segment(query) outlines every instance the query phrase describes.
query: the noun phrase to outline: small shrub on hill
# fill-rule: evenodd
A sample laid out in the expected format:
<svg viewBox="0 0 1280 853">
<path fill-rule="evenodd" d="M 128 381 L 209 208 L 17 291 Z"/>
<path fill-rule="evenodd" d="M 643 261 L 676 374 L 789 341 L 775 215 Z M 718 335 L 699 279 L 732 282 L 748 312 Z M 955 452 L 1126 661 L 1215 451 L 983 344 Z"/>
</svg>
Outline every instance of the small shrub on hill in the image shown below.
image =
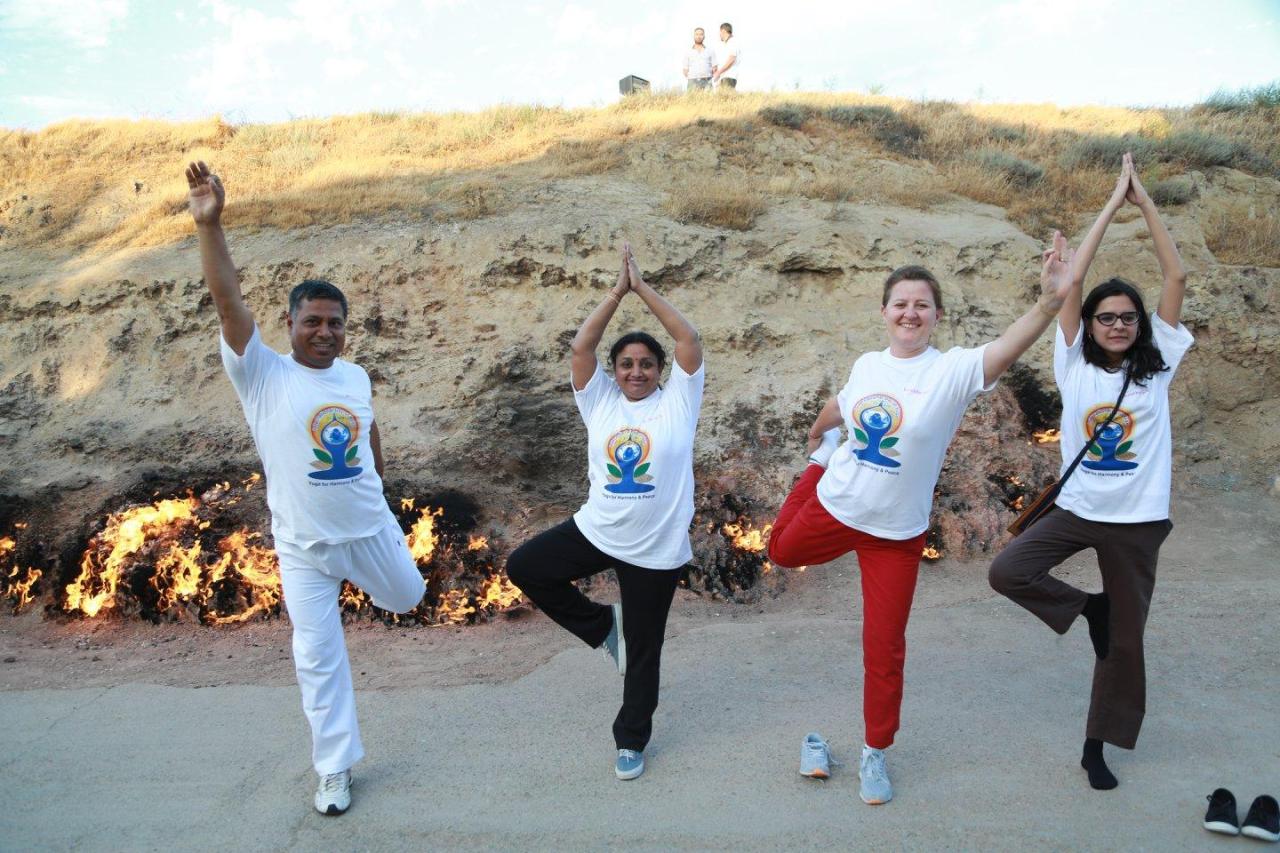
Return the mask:
<svg viewBox="0 0 1280 853">
<path fill-rule="evenodd" d="M 831 106 L 826 112 L 826 117 L 834 123 L 844 126 L 864 129 L 879 143 L 892 152 L 918 158 L 925 133 L 924 128 L 902 116 L 890 107 L 878 105 Z"/>
<path fill-rule="evenodd" d="M 771 124 L 792 129 L 798 129 L 813 116 L 814 112 L 812 108 L 804 104 L 792 103 L 785 103 L 761 108 L 758 113 L 760 117 Z"/>
<path fill-rule="evenodd" d="M 1149 194 L 1154 202 L 1160 206 L 1181 205 L 1186 204 L 1195 199 L 1198 193 L 1193 181 L 1188 176 L 1177 176 L 1153 183 L 1148 189 Z"/>
<path fill-rule="evenodd" d="M 1014 186 L 1027 187 L 1040 181 L 1044 176 L 1044 169 L 1037 164 L 997 149 L 985 149 L 977 153 L 975 159 L 986 170 L 1004 175 Z"/>
</svg>

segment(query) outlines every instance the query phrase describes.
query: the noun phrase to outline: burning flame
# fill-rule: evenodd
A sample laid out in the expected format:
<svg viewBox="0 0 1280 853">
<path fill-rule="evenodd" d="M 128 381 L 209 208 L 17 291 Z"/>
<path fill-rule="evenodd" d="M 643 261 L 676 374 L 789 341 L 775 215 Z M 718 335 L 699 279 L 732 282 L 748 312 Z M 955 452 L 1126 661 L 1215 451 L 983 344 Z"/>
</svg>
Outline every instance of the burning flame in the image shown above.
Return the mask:
<svg viewBox="0 0 1280 853">
<path fill-rule="evenodd" d="M 1033 432 L 1033 436 L 1037 444 L 1048 444 L 1060 442 L 1060 431 L 1057 429 L 1050 429 Z"/>
<path fill-rule="evenodd" d="M 926 560 L 939 560 L 942 556 L 942 552 L 934 546 L 927 546 L 922 550 L 922 558 Z"/>
<path fill-rule="evenodd" d="M 80 575 L 65 588 L 67 598 L 63 608 L 68 611 L 79 611 L 90 617 L 96 616 L 102 609 L 115 607 L 115 596 L 126 559 L 141 549 L 147 538 L 168 527 L 176 521 L 192 519 L 197 502 L 191 497 L 180 500 L 166 499 L 149 506 L 131 508 L 110 516 L 105 529 L 94 537 L 82 558 Z M 104 559 L 101 555 L 104 546 L 111 548 Z"/>
<path fill-rule="evenodd" d="M 733 523 L 723 525 L 722 531 L 730 540 L 731 544 L 736 548 L 750 552 L 757 553 L 765 550 L 773 524 L 767 524 L 762 528 L 754 528 L 749 525 L 745 526 Z"/>
<path fill-rule="evenodd" d="M 15 563 L 4 578 L 3 595 L 13 603 L 13 613 L 17 614 L 33 600 L 33 588 L 42 576 L 41 570 L 31 567 L 23 568 Z M 16 542 L 12 537 L 0 537 L 0 566 L 16 551 Z M 19 531 L 26 528 L 26 523 L 19 523 L 14 525 Z"/>
<path fill-rule="evenodd" d="M 217 513 L 242 501 L 245 493 L 259 484 L 262 476 L 254 474 L 236 488 L 226 481 L 197 497 L 158 500 L 150 505 L 129 507 L 108 516 L 102 531 L 89 540 L 75 581 L 65 586 L 62 610 L 91 618 L 133 606 L 148 616 L 180 617 L 185 613 L 195 614 L 207 625 L 226 625 L 280 612 L 283 596 L 277 558 L 261 541 L 262 535 L 245 528 L 214 534 Z M 446 589 L 410 614 L 394 615 L 377 610 L 366 593 L 346 582 L 339 593 L 339 604 L 345 613 L 369 614 L 393 623 L 452 624 L 472 622 L 518 604 L 523 595 L 502 572 L 495 570 L 489 538 L 477 535 L 464 536 L 436 526 L 445 508 L 423 507 L 405 537 L 412 556 L 433 589 Z M 10 572 L 5 558 L 17 548 L 12 538 L 0 539 L 0 584 L 13 601 L 26 605 L 40 573 L 34 570 Z M 413 497 L 401 500 L 401 509 L 412 514 L 416 507 Z"/>
<path fill-rule="evenodd" d="M 423 508 L 419 518 L 412 526 L 405 539 L 411 554 L 417 564 L 424 564 L 430 561 L 438 543 L 438 535 L 434 532 L 435 519 L 443 515 L 443 508 L 439 508 L 433 511 L 428 508 Z M 414 501 L 411 497 L 401 501 L 402 509 L 409 510 L 414 509 Z"/>
</svg>

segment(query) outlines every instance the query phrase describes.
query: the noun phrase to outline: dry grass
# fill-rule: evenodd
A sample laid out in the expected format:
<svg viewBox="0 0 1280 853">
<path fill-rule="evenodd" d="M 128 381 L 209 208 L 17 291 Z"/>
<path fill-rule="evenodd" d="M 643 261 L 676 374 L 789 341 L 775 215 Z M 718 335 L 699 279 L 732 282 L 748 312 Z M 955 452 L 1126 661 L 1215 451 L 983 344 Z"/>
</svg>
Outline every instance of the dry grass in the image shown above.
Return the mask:
<svg viewBox="0 0 1280 853">
<path fill-rule="evenodd" d="M 1004 207 L 1027 230 L 1074 226 L 1106 200 L 1122 149 L 1138 148 L 1144 178 L 1152 183 L 1225 163 L 1262 176 L 1280 174 L 1280 110 L 1267 98 L 1241 98 L 1228 109 L 1206 107 L 1172 110 L 1089 107 L 1063 110 L 1051 105 L 971 105 L 828 93 L 694 95 L 660 93 L 597 109 L 570 110 L 508 105 L 476 113 L 422 114 L 378 113 L 267 125 L 232 126 L 217 118 L 184 124 L 149 121 L 66 122 L 35 133 L 0 131 L 0 245 L 106 249 L 173 242 L 190 233 L 181 168 L 188 159 L 205 159 L 223 174 L 231 194 L 226 221 L 234 227 L 287 229 L 370 217 L 473 218 L 500 214 L 523 197 L 518 189 L 558 178 L 612 173 L 668 194 L 667 210 L 680 220 L 747 229 L 774 195 L 929 206 L 954 193 Z M 928 170 L 867 170 L 867 154 L 910 164 L 929 160 Z M 709 161 L 681 159 L 682 147 L 695 143 L 714 149 Z"/>
<path fill-rule="evenodd" d="M 1280 267 L 1280 216 L 1274 211 L 1260 209 L 1257 205 L 1245 202 L 1230 206 L 1209 217 L 1203 224 L 1206 243 L 1220 263 Z"/>
<path fill-rule="evenodd" d="M 664 209 L 677 221 L 740 230 L 749 229 L 757 218 L 767 207 L 764 195 L 748 178 L 740 177 L 719 177 L 705 184 L 700 183 L 695 186 L 685 184 L 675 188 L 670 193 Z"/>
</svg>

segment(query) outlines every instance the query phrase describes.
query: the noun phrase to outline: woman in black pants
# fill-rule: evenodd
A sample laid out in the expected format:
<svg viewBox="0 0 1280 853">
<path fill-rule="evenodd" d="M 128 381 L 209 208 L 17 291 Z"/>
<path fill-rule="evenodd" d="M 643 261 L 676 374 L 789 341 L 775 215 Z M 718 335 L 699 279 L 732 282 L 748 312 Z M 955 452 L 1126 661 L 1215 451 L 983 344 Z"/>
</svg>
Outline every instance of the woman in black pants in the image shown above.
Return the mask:
<svg viewBox="0 0 1280 853">
<path fill-rule="evenodd" d="M 693 514 L 692 449 L 705 378 L 699 332 L 681 313 L 644 281 L 627 244 L 618 282 L 586 319 L 571 344 L 571 378 L 575 401 L 588 431 L 589 494 L 582 508 L 570 519 L 533 538 L 511 554 L 506 568 L 509 579 L 552 619 L 593 648 L 602 648 L 624 677 L 623 704 L 612 726 L 618 753 L 614 771 L 619 779 L 634 779 L 644 771 L 643 751 L 649 740 L 658 699 L 660 658 L 667 617 L 681 569 L 692 557 L 688 533 Z M 629 292 L 641 299 L 675 341 L 674 360 L 666 387 L 658 385 L 667 356 L 658 341 L 641 331 L 619 337 L 610 349 L 611 378 L 597 362 L 596 350 L 617 307 Z M 610 606 L 590 601 L 572 583 L 610 568 L 617 573 L 621 602 Z"/>
</svg>

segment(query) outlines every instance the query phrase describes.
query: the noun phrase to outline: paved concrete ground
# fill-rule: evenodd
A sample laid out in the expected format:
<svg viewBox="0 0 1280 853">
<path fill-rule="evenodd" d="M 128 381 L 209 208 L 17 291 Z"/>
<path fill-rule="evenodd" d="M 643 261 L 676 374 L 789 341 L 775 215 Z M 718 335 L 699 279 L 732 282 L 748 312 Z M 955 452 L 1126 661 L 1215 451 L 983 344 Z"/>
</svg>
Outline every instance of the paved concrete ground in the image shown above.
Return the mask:
<svg viewBox="0 0 1280 853">
<path fill-rule="evenodd" d="M 1167 544 L 1148 630 L 1148 717 L 1136 752 L 1107 751 L 1122 786 L 1111 792 L 1090 791 L 1078 763 L 1092 659 L 1083 629 L 1060 638 L 985 587 L 982 565 L 951 564 L 925 573 L 911 623 L 903 729 L 888 756 L 898 797 L 885 807 L 867 807 L 857 799 L 856 754 L 860 740 L 860 608 L 788 606 L 736 618 L 686 617 L 666 647 L 663 694 L 644 777 L 626 784 L 613 779 L 610 728 L 621 684 L 597 653 L 575 645 L 539 615 L 536 626 L 559 651 L 528 673 L 507 682 L 442 686 L 423 683 L 360 692 L 359 702 L 368 756 L 358 767 L 353 808 L 341 819 L 313 813 L 309 742 L 295 687 L 241 685 L 198 689 L 139 685 L 0 692 L 6 806 L 0 813 L 0 847 L 13 850 L 486 849 L 852 848 L 924 849 L 1209 849 L 1252 842 L 1215 837 L 1201 829 L 1206 794 L 1221 784 L 1235 791 L 1243 812 L 1257 793 L 1280 794 L 1280 640 L 1277 619 L 1276 529 L 1241 529 L 1247 506 L 1234 516 L 1197 503 Z M 810 570 L 795 597 L 857 602 L 856 562 Z M 828 736 L 843 766 L 824 784 L 797 775 L 800 739 L 813 728 Z M 1085 583 L 1097 577 L 1088 560 L 1076 560 L 1069 571 Z M 395 657 L 377 664 L 394 671 Z"/>
</svg>

